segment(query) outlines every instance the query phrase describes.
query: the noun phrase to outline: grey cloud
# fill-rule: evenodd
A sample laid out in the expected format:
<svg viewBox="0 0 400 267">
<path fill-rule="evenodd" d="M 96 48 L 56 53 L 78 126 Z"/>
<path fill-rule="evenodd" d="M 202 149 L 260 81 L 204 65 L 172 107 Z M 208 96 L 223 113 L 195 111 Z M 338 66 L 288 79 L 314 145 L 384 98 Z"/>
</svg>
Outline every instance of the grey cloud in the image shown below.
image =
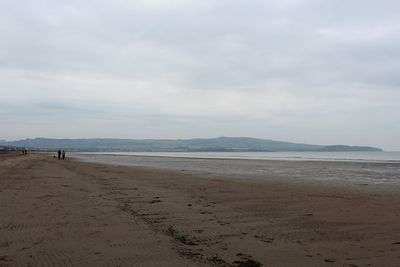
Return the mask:
<svg viewBox="0 0 400 267">
<path fill-rule="evenodd" d="M 66 2 L 54 0 L 22 1 L 1 1 L 0 6 L 0 89 L 1 119 L 7 126 L 0 138 L 32 137 L 38 135 L 46 135 L 46 130 L 39 127 L 20 126 L 26 121 L 36 121 L 38 125 L 46 125 L 50 134 L 62 136 L 65 127 L 51 116 L 58 115 L 75 126 L 64 132 L 64 136 L 92 136 L 103 135 L 144 138 L 157 133 L 160 138 L 224 135 L 247 135 L 304 142 L 369 144 L 392 149 L 400 149 L 393 133 L 400 133 L 396 114 L 400 114 L 399 102 L 400 32 L 400 4 L 396 1 L 369 1 L 353 0 L 342 2 L 332 0 L 214 1 L 70 1 Z M 95 126 L 91 129 L 79 130 L 91 120 Z M 17 129 L 23 129 L 25 134 L 17 134 Z M 112 128 L 118 128 L 118 134 L 114 134 Z"/>
</svg>

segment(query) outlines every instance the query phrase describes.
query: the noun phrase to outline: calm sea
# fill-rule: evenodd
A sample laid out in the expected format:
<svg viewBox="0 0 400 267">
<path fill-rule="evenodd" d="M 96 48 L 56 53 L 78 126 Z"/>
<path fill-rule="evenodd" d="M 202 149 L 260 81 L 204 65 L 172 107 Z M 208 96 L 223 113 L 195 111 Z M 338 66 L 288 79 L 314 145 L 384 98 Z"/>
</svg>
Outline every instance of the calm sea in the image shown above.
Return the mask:
<svg viewBox="0 0 400 267">
<path fill-rule="evenodd" d="M 72 153 L 71 156 L 84 161 L 107 164 L 153 168 L 177 171 L 183 171 L 231 177 L 263 179 L 273 179 L 299 181 L 303 180 L 327 182 L 337 182 L 356 185 L 395 185 L 400 186 L 400 152 L 342 152 L 338 153 L 322 152 L 264 152 L 228 153 L 208 152 L 186 153 L 148 153 L 127 153 L 103 152 L 101 153 Z"/>
<path fill-rule="evenodd" d="M 338 161 L 383 162 L 400 162 L 400 152 L 92 152 L 83 153 L 81 154 L 108 155 L 120 155 L 166 157 L 195 158 L 240 159 L 272 160 L 289 160 L 312 161 Z"/>
</svg>

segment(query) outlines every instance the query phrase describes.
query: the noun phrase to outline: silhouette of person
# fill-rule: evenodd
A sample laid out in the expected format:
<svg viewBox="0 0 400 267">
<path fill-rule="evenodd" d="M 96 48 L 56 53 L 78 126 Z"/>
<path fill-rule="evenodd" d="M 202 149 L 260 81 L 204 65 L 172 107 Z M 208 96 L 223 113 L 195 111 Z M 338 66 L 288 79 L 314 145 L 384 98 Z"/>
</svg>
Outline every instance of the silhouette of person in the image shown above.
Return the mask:
<svg viewBox="0 0 400 267">
<path fill-rule="evenodd" d="M 58 160 L 62 159 L 61 158 L 61 150 L 58 150 Z"/>
<path fill-rule="evenodd" d="M 65 157 L 65 151 L 63 149 L 62 154 L 62 158 L 64 161 Z"/>
</svg>

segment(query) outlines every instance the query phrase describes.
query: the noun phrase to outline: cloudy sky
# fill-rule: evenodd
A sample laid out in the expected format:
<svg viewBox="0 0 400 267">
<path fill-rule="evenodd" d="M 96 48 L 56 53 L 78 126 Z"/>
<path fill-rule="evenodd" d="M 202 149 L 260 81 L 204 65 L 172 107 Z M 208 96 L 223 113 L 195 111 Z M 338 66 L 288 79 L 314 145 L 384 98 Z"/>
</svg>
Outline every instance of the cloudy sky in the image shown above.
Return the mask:
<svg viewBox="0 0 400 267">
<path fill-rule="evenodd" d="M 400 150 L 400 2 L 387 0 L 217 0 L 98 0 L 94 1 L 2 0 L 0 4 L 0 140 L 39 137 L 69 137 L 176 138 L 229 136 L 247 136 L 307 143 L 332 144 L 373 145 L 389 150 Z"/>
</svg>

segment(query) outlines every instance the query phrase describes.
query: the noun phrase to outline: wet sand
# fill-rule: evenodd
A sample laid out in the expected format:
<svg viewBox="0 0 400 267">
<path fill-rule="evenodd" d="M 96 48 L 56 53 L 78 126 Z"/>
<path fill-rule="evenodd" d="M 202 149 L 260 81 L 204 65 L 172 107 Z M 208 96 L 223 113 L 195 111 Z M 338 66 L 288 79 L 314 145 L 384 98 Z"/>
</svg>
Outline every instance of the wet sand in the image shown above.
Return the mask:
<svg viewBox="0 0 400 267">
<path fill-rule="evenodd" d="M 231 178 L 277 181 L 297 182 L 308 181 L 334 185 L 337 183 L 349 186 L 357 186 L 368 184 L 377 187 L 390 189 L 393 185 L 397 185 L 400 189 L 400 162 L 344 161 L 290 160 L 232 159 L 224 159 L 169 157 L 145 156 L 119 155 L 95 154 L 90 154 L 74 153 L 73 157 L 87 162 L 102 163 L 125 166 L 148 167 L 164 170 L 181 171 L 203 175 L 229 176 Z"/>
<path fill-rule="evenodd" d="M 274 179 L 268 180 L 241 179 L 195 172 L 166 170 L 152 168 L 120 166 L 81 162 L 70 159 L 59 161 L 48 156 L 31 154 L 27 156 L 12 157 L 0 156 L 0 266 L 354 266 L 400 266 L 400 194 L 396 191 L 375 190 L 369 186 L 351 187 L 336 185 L 324 186 L 306 181 L 291 183 Z"/>
</svg>

